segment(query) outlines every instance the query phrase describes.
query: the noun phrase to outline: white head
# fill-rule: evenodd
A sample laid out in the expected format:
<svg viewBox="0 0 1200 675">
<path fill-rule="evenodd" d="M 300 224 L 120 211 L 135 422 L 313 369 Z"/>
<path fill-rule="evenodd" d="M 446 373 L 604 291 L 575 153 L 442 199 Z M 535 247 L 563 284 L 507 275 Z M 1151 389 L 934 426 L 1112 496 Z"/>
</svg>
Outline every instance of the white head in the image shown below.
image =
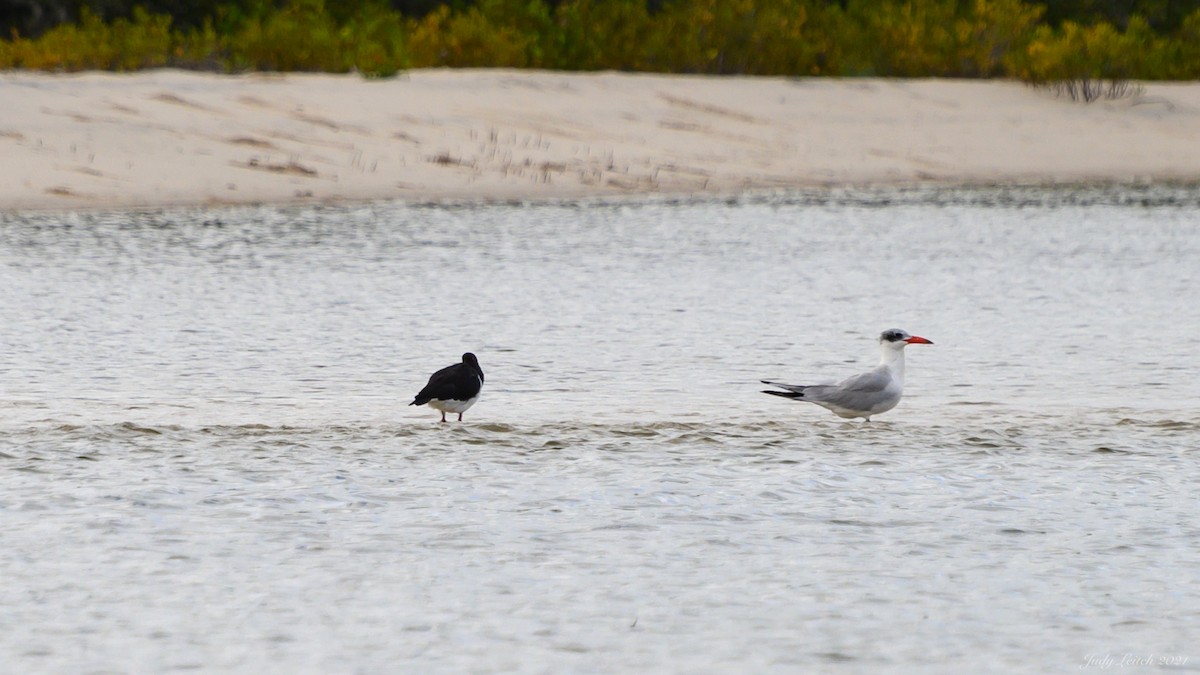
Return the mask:
<svg viewBox="0 0 1200 675">
<path fill-rule="evenodd" d="M 901 329 L 888 329 L 881 334 L 879 340 L 882 348 L 900 351 L 909 344 L 933 344 L 930 340 L 917 336 L 913 336 Z"/>
</svg>

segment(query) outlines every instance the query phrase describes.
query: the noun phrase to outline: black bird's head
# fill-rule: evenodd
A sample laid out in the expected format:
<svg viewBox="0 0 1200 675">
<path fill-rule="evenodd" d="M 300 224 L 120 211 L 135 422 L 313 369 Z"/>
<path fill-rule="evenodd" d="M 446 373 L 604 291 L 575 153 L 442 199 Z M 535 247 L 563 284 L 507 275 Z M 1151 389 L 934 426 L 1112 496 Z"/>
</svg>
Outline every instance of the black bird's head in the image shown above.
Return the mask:
<svg viewBox="0 0 1200 675">
<path fill-rule="evenodd" d="M 483 379 L 483 373 L 476 356 L 472 353 L 468 352 L 463 354 L 462 358 L 462 362 L 473 368 L 479 375 L 481 380 Z"/>
</svg>

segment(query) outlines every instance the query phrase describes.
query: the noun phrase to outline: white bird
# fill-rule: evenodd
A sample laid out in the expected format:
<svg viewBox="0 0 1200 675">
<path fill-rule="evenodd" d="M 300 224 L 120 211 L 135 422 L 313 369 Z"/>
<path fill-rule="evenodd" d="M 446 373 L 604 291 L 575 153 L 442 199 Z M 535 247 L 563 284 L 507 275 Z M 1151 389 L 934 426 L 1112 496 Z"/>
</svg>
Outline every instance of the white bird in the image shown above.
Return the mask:
<svg viewBox="0 0 1200 675">
<path fill-rule="evenodd" d="M 813 385 L 791 385 L 765 380 L 761 382 L 787 390 L 783 391 L 762 390 L 764 393 L 817 404 L 844 418 L 862 417 L 868 422 L 871 416 L 889 411 L 899 403 L 903 393 L 905 369 L 904 348 L 910 344 L 933 344 L 930 340 L 912 335 L 900 329 L 889 329 L 880 334 L 881 364 L 870 371 L 853 376 L 835 384 Z"/>
</svg>

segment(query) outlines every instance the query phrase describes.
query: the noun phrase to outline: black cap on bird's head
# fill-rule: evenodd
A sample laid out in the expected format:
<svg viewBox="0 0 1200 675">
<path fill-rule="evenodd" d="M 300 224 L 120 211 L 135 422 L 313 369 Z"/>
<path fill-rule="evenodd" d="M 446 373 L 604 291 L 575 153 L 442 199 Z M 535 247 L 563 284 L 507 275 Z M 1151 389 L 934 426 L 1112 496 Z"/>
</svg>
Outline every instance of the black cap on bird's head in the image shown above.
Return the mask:
<svg viewBox="0 0 1200 675">
<path fill-rule="evenodd" d="M 931 341 L 919 336 L 913 336 L 901 329 L 889 329 L 880 334 L 880 342 L 897 344 L 901 346 L 908 344 L 933 344 Z"/>
</svg>

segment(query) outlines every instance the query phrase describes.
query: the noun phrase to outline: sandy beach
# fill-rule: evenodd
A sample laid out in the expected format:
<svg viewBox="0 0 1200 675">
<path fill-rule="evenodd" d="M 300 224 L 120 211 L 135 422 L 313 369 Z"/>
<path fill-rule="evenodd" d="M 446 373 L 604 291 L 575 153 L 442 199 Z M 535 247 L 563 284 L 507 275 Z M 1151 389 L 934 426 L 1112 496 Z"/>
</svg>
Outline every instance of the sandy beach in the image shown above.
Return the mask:
<svg viewBox="0 0 1200 675">
<path fill-rule="evenodd" d="M 496 70 L 414 71 L 393 79 L 366 80 L 354 75 L 220 75 L 164 70 L 132 74 L 93 73 L 70 75 L 10 72 L 0 74 L 0 151 L 0 210 L 58 210 L 216 204 L 401 199 L 413 201 L 539 199 L 648 194 L 715 195 L 784 188 L 922 183 L 967 184 L 1156 181 L 1200 181 L 1200 83 L 1146 83 L 1134 98 L 1083 104 L 1006 81 L 735 78 Z"/>
</svg>

